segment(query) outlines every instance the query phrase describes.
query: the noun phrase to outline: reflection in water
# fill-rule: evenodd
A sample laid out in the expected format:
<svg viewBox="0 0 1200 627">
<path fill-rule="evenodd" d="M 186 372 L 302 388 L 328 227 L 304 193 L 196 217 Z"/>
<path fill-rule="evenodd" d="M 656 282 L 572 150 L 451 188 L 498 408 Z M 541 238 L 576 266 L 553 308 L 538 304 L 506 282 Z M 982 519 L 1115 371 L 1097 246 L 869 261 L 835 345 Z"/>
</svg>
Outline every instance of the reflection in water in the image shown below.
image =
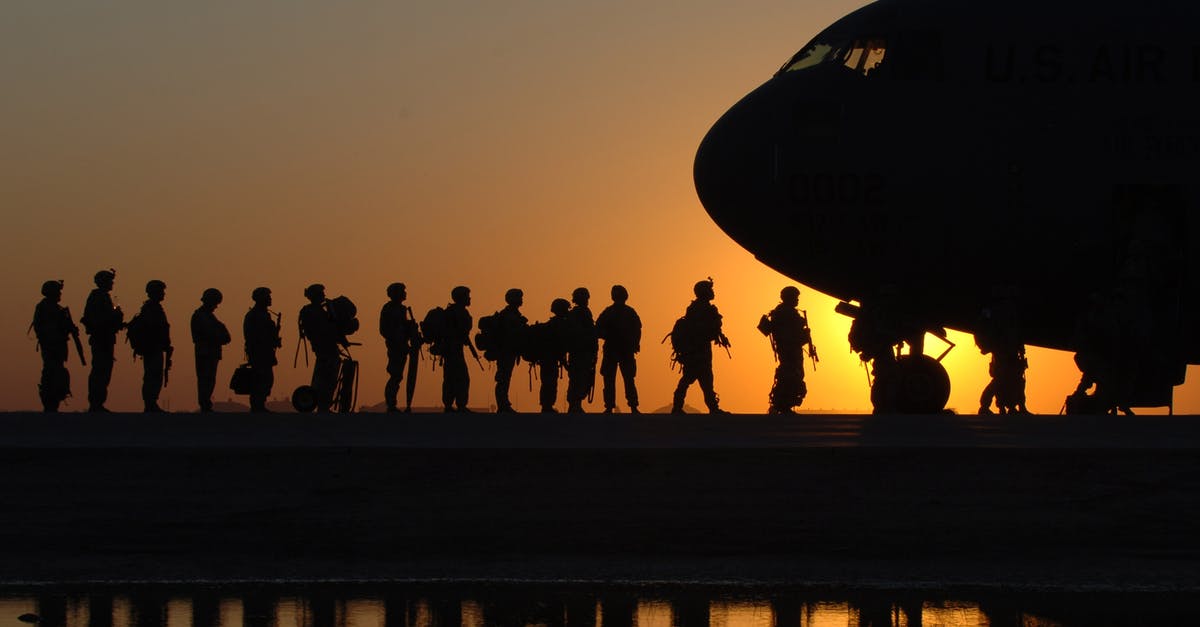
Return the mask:
<svg viewBox="0 0 1200 627">
<path fill-rule="evenodd" d="M 335 587 L 296 590 L 281 586 L 244 589 L 200 587 L 190 590 L 143 585 L 125 596 L 93 591 L 56 591 L 39 589 L 34 595 L 0 591 L 0 627 L 20 627 L 20 615 L 36 614 L 38 627 L 976 627 L 1073 627 L 1079 625 L 1178 624 L 1188 622 L 1193 606 L 1184 594 L 1033 595 L 1025 597 L 986 598 L 980 601 L 957 600 L 902 593 L 841 593 L 840 599 L 815 593 L 771 591 L 754 597 L 745 589 L 722 591 L 711 588 L 663 590 L 626 587 L 595 591 L 513 586 L 469 589 L 450 586 L 415 589 L 374 587 L 369 590 Z"/>
</svg>

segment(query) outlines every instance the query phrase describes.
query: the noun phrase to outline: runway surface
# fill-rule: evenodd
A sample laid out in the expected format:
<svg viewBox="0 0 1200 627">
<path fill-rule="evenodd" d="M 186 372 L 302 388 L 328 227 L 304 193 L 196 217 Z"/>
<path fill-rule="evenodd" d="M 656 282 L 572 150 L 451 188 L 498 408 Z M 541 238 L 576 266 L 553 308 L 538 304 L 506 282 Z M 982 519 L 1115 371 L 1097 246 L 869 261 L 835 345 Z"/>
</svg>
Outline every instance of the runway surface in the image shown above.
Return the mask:
<svg viewBox="0 0 1200 627">
<path fill-rule="evenodd" d="M 40 581 L 219 580 L 741 581 L 891 587 L 967 586 L 1200 591 L 1200 420 L 1193 416 L 1134 417 L 974 416 L 443 415 L 169 415 L 0 414 L 0 582 Z"/>
</svg>

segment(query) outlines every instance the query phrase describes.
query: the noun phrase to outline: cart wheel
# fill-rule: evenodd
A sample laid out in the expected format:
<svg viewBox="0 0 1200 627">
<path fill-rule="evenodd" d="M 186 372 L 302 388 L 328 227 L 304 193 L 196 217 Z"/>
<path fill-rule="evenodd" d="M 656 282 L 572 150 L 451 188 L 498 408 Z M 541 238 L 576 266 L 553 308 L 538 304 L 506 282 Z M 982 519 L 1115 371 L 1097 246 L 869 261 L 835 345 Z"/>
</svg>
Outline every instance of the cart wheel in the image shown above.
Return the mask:
<svg viewBox="0 0 1200 627">
<path fill-rule="evenodd" d="M 311 386 L 307 385 L 302 385 L 295 389 L 291 397 L 292 406 L 299 412 L 304 413 L 309 413 L 315 410 L 317 404 L 316 401 L 315 389 Z"/>
</svg>

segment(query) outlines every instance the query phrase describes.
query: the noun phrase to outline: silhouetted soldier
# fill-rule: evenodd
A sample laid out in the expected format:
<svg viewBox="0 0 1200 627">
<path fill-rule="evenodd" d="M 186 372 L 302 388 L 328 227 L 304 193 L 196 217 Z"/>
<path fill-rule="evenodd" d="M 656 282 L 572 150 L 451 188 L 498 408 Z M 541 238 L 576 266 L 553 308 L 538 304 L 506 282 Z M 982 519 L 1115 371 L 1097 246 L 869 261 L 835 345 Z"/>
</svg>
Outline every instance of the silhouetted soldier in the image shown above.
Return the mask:
<svg viewBox="0 0 1200 627">
<path fill-rule="evenodd" d="M 81 320 L 87 334 L 92 356 L 91 369 L 88 380 L 89 412 L 109 412 L 104 406 L 106 401 L 115 361 L 115 346 L 118 332 L 124 327 L 124 315 L 120 307 L 115 307 L 111 295 L 115 278 L 115 270 L 101 270 L 95 274 L 94 280 L 97 287 L 91 291 L 86 302 Z"/>
<path fill-rule="evenodd" d="M 444 376 L 442 392 L 443 405 L 446 412 L 468 412 L 470 378 L 464 352 L 467 347 L 474 351 L 470 338 L 470 333 L 473 327 L 473 321 L 468 309 L 471 303 L 470 290 L 464 286 L 457 286 L 451 290 L 452 303 L 446 307 L 446 345 L 443 356 L 443 372 Z"/>
<path fill-rule="evenodd" d="M 332 403 L 341 361 L 341 346 L 349 346 L 346 336 L 337 326 L 326 305 L 325 289 L 322 284 L 312 284 L 304 290 L 304 295 L 311 302 L 300 310 L 298 318 L 300 336 L 302 341 L 306 339 L 311 345 L 314 356 L 314 367 L 311 383 L 314 392 L 317 412 L 329 412 Z"/>
<path fill-rule="evenodd" d="M 582 402 L 588 398 L 594 388 L 599 347 L 594 320 L 588 305 L 590 298 L 590 293 L 585 287 L 578 287 L 572 292 L 572 301 L 575 305 L 569 312 L 568 318 L 570 322 L 570 340 L 567 365 L 568 381 L 567 399 L 569 413 L 584 413 Z"/>
<path fill-rule="evenodd" d="M 719 400 L 714 388 L 714 377 L 712 365 L 712 344 L 716 343 L 727 348 L 731 345 L 722 331 L 722 316 L 711 301 L 716 297 L 711 279 L 696 283 L 694 287 L 695 298 L 689 305 L 683 318 L 689 338 L 681 344 L 688 346 L 682 352 L 678 351 L 677 358 L 681 366 L 682 375 L 674 393 L 672 413 L 683 413 L 683 406 L 687 391 L 692 383 L 698 382 L 704 395 L 705 403 L 712 415 L 729 413 L 719 408 Z"/>
<path fill-rule="evenodd" d="M 771 414 L 793 414 L 793 408 L 801 405 L 807 393 L 804 368 L 805 347 L 811 345 L 811 334 L 807 320 L 798 310 L 800 290 L 792 285 L 782 289 L 780 293 L 781 302 L 761 321 L 758 329 L 771 337 L 772 346 L 779 363 L 775 373 L 774 383 L 769 398 Z"/>
<path fill-rule="evenodd" d="M 571 336 L 570 304 L 566 299 L 558 298 L 553 300 L 550 309 L 552 315 L 541 331 L 538 350 L 539 354 L 538 365 L 540 381 L 539 401 L 542 413 L 559 413 L 555 408 L 558 391 L 558 382 L 561 366 L 566 362 Z"/>
<path fill-rule="evenodd" d="M 505 296 L 506 305 L 498 314 L 496 325 L 499 334 L 498 339 L 495 382 L 495 397 L 497 405 L 497 412 L 514 412 L 509 396 L 510 383 L 513 371 L 520 357 L 520 340 L 527 325 L 527 318 L 521 314 L 519 309 L 523 304 L 523 290 L 514 288 L 506 291 Z"/>
<path fill-rule="evenodd" d="M 274 379 L 273 369 L 277 362 L 276 351 L 281 345 L 280 326 L 282 317 L 276 313 L 274 320 L 269 309 L 272 303 L 272 295 L 270 289 L 265 287 L 258 287 L 252 291 L 253 305 L 246 314 L 243 321 L 243 331 L 246 357 L 254 378 L 254 388 L 250 395 L 250 407 L 252 412 L 267 413 L 265 403 L 272 390 Z"/>
<path fill-rule="evenodd" d="M 397 398 L 401 381 L 403 380 L 409 356 L 416 360 L 415 348 L 420 346 L 419 332 L 410 308 L 403 304 L 407 297 L 406 286 L 402 283 L 391 283 L 386 290 L 390 300 L 382 306 L 380 317 L 380 333 L 384 338 L 387 351 L 387 371 L 389 378 L 385 386 L 384 395 L 388 412 L 399 412 Z M 413 386 L 409 385 L 405 412 L 411 412 Z M 415 376 L 415 369 L 408 369 L 410 376 Z"/>
<path fill-rule="evenodd" d="M 36 306 L 31 326 L 35 333 L 43 364 L 39 388 L 39 396 L 45 412 L 57 412 L 60 404 L 70 393 L 70 376 L 65 364 L 68 357 L 68 341 L 73 335 L 78 342 L 78 330 L 66 308 L 59 305 L 62 297 L 63 281 L 45 281 L 41 288 L 42 299 Z"/>
<path fill-rule="evenodd" d="M 215 310 L 223 299 L 222 293 L 215 288 L 208 288 L 203 293 L 201 299 L 202 305 L 192 314 L 190 326 L 193 343 L 194 342 L 198 400 L 200 411 L 206 413 L 213 411 L 212 396 L 216 383 L 216 374 L 222 355 L 222 347 L 232 341 L 227 327 L 215 315 Z"/>
<path fill-rule="evenodd" d="M 1025 404 L 1025 380 L 1024 373 L 1027 368 L 1024 345 L 1021 335 L 1015 304 L 1009 291 L 998 291 L 994 304 L 982 310 L 975 337 L 976 343 L 983 354 L 991 354 L 989 369 L 990 381 L 981 394 L 979 414 L 992 414 L 991 406 L 994 399 L 1000 414 L 1028 413 Z"/>
<path fill-rule="evenodd" d="M 160 280 L 150 280 L 146 286 L 147 299 L 144 303 L 135 321 L 130 322 L 131 343 L 135 353 L 143 358 L 143 379 L 142 394 L 145 412 L 156 413 L 165 411 L 157 404 L 163 386 L 167 385 L 173 352 L 170 336 L 170 326 L 161 302 L 165 299 L 166 284 Z"/>
<path fill-rule="evenodd" d="M 600 371 L 603 383 L 604 413 L 612 413 L 616 407 L 615 396 L 616 375 L 619 367 L 621 373 L 627 402 L 631 413 L 638 413 L 638 396 L 635 383 L 636 369 L 636 355 L 640 350 L 642 324 L 636 311 L 626 304 L 628 293 L 625 287 L 615 284 L 611 289 L 613 304 L 605 308 L 596 319 L 597 334 L 604 342 Z"/>
</svg>

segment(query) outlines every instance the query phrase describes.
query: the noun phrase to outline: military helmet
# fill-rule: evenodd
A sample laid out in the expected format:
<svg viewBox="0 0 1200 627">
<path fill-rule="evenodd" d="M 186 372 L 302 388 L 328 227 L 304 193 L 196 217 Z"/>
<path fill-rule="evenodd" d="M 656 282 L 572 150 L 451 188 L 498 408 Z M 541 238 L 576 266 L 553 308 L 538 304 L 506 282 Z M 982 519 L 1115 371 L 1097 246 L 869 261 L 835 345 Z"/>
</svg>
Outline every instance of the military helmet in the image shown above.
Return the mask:
<svg viewBox="0 0 1200 627">
<path fill-rule="evenodd" d="M 697 282 L 694 286 L 693 290 L 696 297 L 710 300 L 716 296 L 713 289 L 713 283 L 711 279 L 708 279 Z"/>
<path fill-rule="evenodd" d="M 453 288 L 451 292 L 451 297 L 452 301 L 457 303 L 462 302 L 469 298 L 470 292 L 468 287 L 459 285 Z"/>
<path fill-rule="evenodd" d="M 395 282 L 387 286 L 386 293 L 389 298 L 398 298 L 400 295 L 405 294 L 406 288 L 404 283 Z"/>
<path fill-rule="evenodd" d="M 781 289 L 780 296 L 781 300 L 787 301 L 789 298 L 794 299 L 798 299 L 800 294 L 800 290 L 796 287 L 792 286 L 788 286 Z"/>
<path fill-rule="evenodd" d="M 523 304 L 523 292 L 521 289 L 513 288 L 506 291 L 504 298 L 505 302 L 510 305 L 519 305 Z"/>
<path fill-rule="evenodd" d="M 611 297 L 613 301 L 622 303 L 628 300 L 629 295 L 627 289 L 621 285 L 613 285 L 611 289 Z"/>
<path fill-rule="evenodd" d="M 155 279 L 156 280 L 150 280 L 146 285 L 145 290 L 147 294 L 157 293 L 165 291 L 166 285 L 163 281 Z"/>
<path fill-rule="evenodd" d="M 257 287 L 252 292 L 252 300 L 256 302 L 263 300 L 271 296 L 271 290 L 266 287 Z"/>
<path fill-rule="evenodd" d="M 305 288 L 303 295 L 307 298 L 312 299 L 324 296 L 325 288 L 324 284 L 314 283 Z"/>
<path fill-rule="evenodd" d="M 590 298 L 590 293 L 586 287 L 579 287 L 572 291 L 572 302 L 578 303 L 586 303 Z"/>
<path fill-rule="evenodd" d="M 552 301 L 550 309 L 553 314 L 564 315 L 570 310 L 570 303 L 565 299 L 561 298 L 557 298 Z"/>
<path fill-rule="evenodd" d="M 41 287 L 41 294 L 46 297 L 57 294 L 61 294 L 63 287 L 63 281 L 59 280 L 50 280 L 44 282 Z"/>
<path fill-rule="evenodd" d="M 202 294 L 201 301 L 206 304 L 220 304 L 223 300 L 223 295 L 217 288 L 206 288 Z"/>
<path fill-rule="evenodd" d="M 100 286 L 105 283 L 111 283 L 115 278 L 115 270 L 110 269 L 108 270 L 102 270 L 97 272 L 94 276 L 94 281 L 97 286 Z"/>
</svg>

